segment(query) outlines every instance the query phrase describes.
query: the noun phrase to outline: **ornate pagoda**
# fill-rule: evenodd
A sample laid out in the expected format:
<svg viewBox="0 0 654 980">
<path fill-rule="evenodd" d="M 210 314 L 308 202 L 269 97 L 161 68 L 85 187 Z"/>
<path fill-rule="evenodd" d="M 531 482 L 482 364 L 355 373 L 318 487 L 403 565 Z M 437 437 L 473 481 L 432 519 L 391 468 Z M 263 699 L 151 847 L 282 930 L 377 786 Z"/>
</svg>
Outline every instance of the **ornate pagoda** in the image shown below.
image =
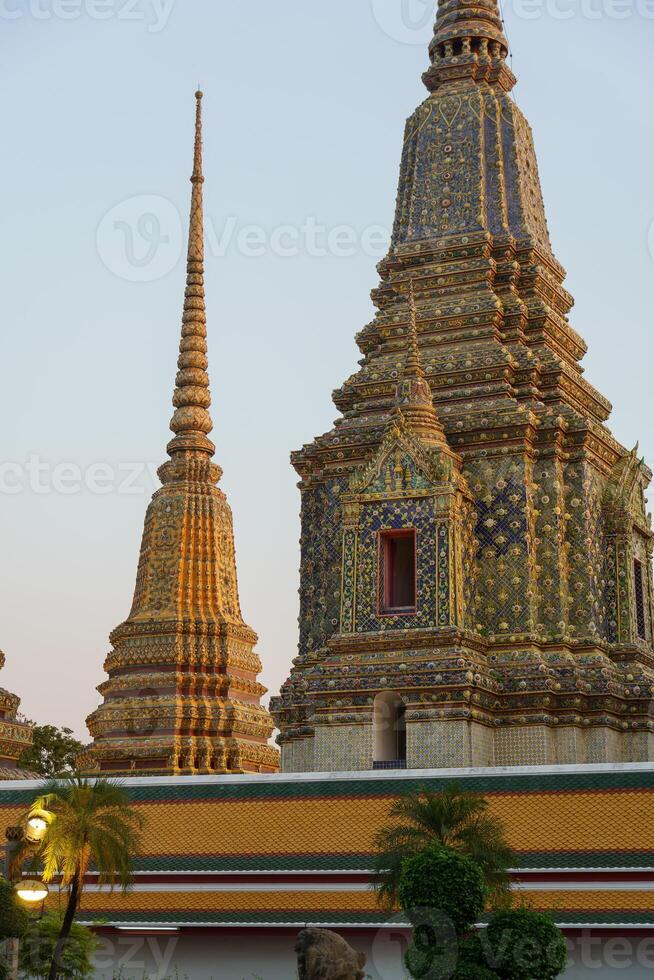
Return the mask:
<svg viewBox="0 0 654 980">
<path fill-rule="evenodd" d="M 257 636 L 242 619 L 238 593 L 232 515 L 224 493 L 217 487 L 223 472 L 213 460 L 215 447 L 208 437 L 213 427 L 209 411 L 210 403 L 205 314 L 201 126 L 201 92 L 197 92 L 196 122 L 186 286 L 173 415 L 170 426 L 174 435 L 167 448 L 169 459 L 158 469 L 162 487 L 155 493 L 146 515 L 133 605 L 128 619 L 111 634 L 112 649 L 104 665 L 109 677 L 98 689 L 105 701 L 86 721 L 94 740 L 79 760 L 84 769 L 132 774 L 154 773 L 165 774 L 272 772 L 278 769 L 278 751 L 268 744 L 274 724 L 260 701 L 267 689 L 257 680 L 262 664 L 254 648 Z"/>
<path fill-rule="evenodd" d="M 32 744 L 32 729 L 28 722 L 18 719 L 18 711 L 20 704 L 20 698 L 0 687 L 0 779 L 11 779 L 28 778 L 33 775 L 18 768 L 18 761 L 21 754 Z M 5 666 L 5 654 L 0 650 L 0 670 Z"/>
<path fill-rule="evenodd" d="M 573 300 L 562 284 L 566 273 L 552 253 L 530 127 L 510 95 L 515 83 L 496 0 L 440 0 L 425 82 L 429 95 L 407 122 L 391 251 L 378 267 L 382 282 L 373 294 L 377 315 L 359 334 L 360 368 L 333 396 L 340 416 L 332 430 L 292 456 L 302 495 L 300 645 L 290 676 L 272 703 L 285 771 L 340 770 L 638 761 L 654 759 L 651 527 L 644 494 L 652 475 L 636 452 L 624 450 L 606 426 L 612 406 L 585 378 L 581 364 L 587 346 L 567 320 Z"/>
</svg>

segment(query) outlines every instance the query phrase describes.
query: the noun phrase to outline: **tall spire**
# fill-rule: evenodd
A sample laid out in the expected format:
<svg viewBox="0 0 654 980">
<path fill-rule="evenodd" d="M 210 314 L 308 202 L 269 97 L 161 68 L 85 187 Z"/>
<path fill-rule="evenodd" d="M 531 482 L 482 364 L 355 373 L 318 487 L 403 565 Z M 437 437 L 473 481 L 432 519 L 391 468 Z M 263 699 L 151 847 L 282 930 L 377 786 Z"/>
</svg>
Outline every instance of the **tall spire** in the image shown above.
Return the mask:
<svg viewBox="0 0 654 980">
<path fill-rule="evenodd" d="M 429 48 L 432 65 L 423 77 L 426 86 L 432 91 L 445 82 L 471 77 L 476 81 L 496 83 L 508 92 L 515 83 L 515 78 L 505 63 L 509 49 L 497 0 L 439 0 L 434 36 Z"/>
<path fill-rule="evenodd" d="M 170 457 L 158 470 L 163 486 L 154 494 L 146 516 L 133 602 L 128 619 L 111 633 L 112 649 L 104 664 L 109 677 L 98 689 L 104 701 L 86 720 L 94 741 L 79 758 L 82 768 L 118 773 L 219 773 L 277 771 L 279 754 L 268 743 L 274 724 L 260 700 L 267 690 L 258 680 L 262 662 L 254 649 L 257 636 L 243 620 L 239 599 L 232 514 L 225 495 L 217 485 L 222 471 L 212 459 L 215 449 L 207 434 L 211 431 L 204 282 L 201 104 L 202 92 L 197 93 L 186 287 L 171 431 L 175 434 L 168 446 Z"/>
<path fill-rule="evenodd" d="M 206 315 L 204 284 L 203 176 L 202 169 L 202 91 L 195 92 L 196 112 L 193 171 L 191 178 L 192 190 L 188 242 L 186 287 L 182 320 L 182 334 L 179 351 L 178 371 L 173 399 L 175 411 L 170 424 L 174 437 L 168 445 L 168 451 L 171 455 L 182 452 L 199 452 L 212 456 L 216 448 L 208 437 L 213 427 L 209 409 L 211 402 L 208 373 Z"/>
</svg>

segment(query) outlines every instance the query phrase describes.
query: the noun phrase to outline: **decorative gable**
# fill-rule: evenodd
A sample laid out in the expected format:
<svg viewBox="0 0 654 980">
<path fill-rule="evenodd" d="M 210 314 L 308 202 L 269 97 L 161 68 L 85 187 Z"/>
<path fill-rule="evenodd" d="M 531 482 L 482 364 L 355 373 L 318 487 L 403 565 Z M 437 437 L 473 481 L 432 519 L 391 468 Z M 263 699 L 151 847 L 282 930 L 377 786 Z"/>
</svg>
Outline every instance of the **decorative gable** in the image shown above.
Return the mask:
<svg viewBox="0 0 654 980">
<path fill-rule="evenodd" d="M 431 450 L 411 433 L 401 416 L 390 425 L 377 453 L 370 463 L 354 471 L 350 483 L 352 495 L 369 498 L 408 497 L 432 493 L 440 485 L 452 482 L 453 470 L 453 459 L 441 449 Z"/>
</svg>

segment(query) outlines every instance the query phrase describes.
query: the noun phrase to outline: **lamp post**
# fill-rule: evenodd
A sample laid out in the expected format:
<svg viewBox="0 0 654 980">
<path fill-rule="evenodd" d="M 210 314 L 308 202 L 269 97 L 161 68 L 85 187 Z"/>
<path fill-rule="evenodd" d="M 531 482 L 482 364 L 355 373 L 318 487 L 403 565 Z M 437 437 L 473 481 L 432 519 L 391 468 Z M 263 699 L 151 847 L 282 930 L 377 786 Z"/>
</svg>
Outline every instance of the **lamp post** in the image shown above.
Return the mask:
<svg viewBox="0 0 654 980">
<path fill-rule="evenodd" d="M 14 882 L 14 888 L 19 899 L 32 907 L 41 902 L 40 916 L 43 914 L 44 904 L 48 894 L 48 887 L 38 879 L 23 879 L 20 870 L 15 867 L 17 854 L 27 845 L 31 849 L 37 847 L 43 838 L 47 829 L 47 821 L 37 814 L 31 816 L 21 825 L 9 827 L 5 832 L 6 841 L 4 851 L 4 874 L 7 881 Z M 17 980 L 18 972 L 18 958 L 20 941 L 18 937 L 7 940 L 7 980 Z"/>
<path fill-rule="evenodd" d="M 12 826 L 5 829 L 5 836 L 6 840 L 4 850 L 4 876 L 9 883 L 15 878 L 14 861 L 16 854 L 24 843 L 24 831 L 22 826 Z M 6 952 L 7 974 L 8 980 L 16 980 L 18 972 L 19 937 L 6 939 Z"/>
</svg>

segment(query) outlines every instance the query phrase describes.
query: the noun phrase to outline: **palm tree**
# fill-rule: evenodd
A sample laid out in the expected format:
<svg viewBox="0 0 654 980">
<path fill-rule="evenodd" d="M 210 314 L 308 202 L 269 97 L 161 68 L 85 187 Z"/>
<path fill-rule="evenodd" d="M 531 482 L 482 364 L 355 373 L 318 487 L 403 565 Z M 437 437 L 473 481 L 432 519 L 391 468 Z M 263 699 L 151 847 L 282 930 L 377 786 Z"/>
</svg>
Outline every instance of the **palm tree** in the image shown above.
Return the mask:
<svg viewBox="0 0 654 980">
<path fill-rule="evenodd" d="M 57 980 L 62 956 L 83 891 L 85 875 L 91 865 L 97 870 L 100 883 L 119 884 L 125 892 L 130 884 L 134 856 L 139 852 L 142 817 L 131 807 L 128 795 L 121 783 L 107 779 L 90 780 L 76 774 L 45 783 L 30 812 L 30 817 L 39 816 L 47 822 L 47 828 L 40 846 L 40 856 L 44 866 L 43 879 L 47 882 L 59 875 L 63 887 L 68 888 L 68 899 L 53 957 L 48 980 Z"/>
<path fill-rule="evenodd" d="M 482 870 L 489 890 L 491 903 L 495 905 L 507 905 L 510 901 L 510 868 L 516 866 L 516 856 L 505 841 L 503 823 L 489 813 L 489 804 L 483 796 L 462 790 L 457 783 L 449 783 L 441 792 L 435 793 L 425 788 L 402 797 L 391 806 L 390 818 L 394 821 L 381 828 L 375 836 L 377 884 L 378 896 L 382 904 L 396 907 L 402 865 L 405 859 L 436 843 L 455 849 L 473 859 Z"/>
</svg>

